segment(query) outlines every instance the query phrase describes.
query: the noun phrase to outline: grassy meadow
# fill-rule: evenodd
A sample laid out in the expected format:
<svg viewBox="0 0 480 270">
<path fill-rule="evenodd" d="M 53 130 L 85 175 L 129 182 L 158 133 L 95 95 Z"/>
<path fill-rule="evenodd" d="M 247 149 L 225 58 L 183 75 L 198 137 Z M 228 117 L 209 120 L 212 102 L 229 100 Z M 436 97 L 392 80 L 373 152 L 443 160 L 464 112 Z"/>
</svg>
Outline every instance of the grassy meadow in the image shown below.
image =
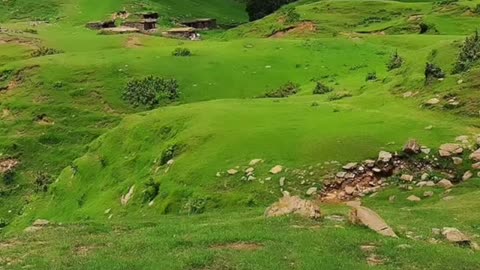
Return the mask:
<svg viewBox="0 0 480 270">
<path fill-rule="evenodd" d="M 453 199 L 447 201 L 442 190 L 433 187 L 434 196 L 419 203 L 407 202 L 405 198 L 413 194 L 420 196 L 426 189 L 404 190 L 393 186 L 362 201 L 382 216 L 399 235 L 400 239 L 386 239 L 366 229 L 348 224 L 348 207 L 341 205 L 320 205 L 325 216 L 340 216 L 340 220 L 311 221 L 295 217 L 265 219 L 262 212 L 282 195 L 278 179 L 286 177 L 286 190 L 303 197 L 310 186 L 322 188 L 324 175 L 348 162 L 375 158 L 380 150 L 399 151 L 408 139 L 413 138 L 434 149 L 460 135 L 478 134 L 480 97 L 477 66 L 465 73 L 451 74 L 462 41 L 476 30 L 480 17 L 473 11 L 478 1 L 437 2 L 427 1 L 324 1 L 302 0 L 290 5 L 300 16 L 294 23 L 285 20 L 287 7 L 259 21 L 247 23 L 248 17 L 241 2 L 232 0 L 124 0 L 120 1 L 60 0 L 38 1 L 8 0 L 0 4 L 0 33 L 0 108 L 0 158 L 16 158 L 21 162 L 12 180 L 0 182 L 0 269 L 371 269 L 480 269 L 480 257 L 477 252 L 433 239 L 432 228 L 456 227 L 473 236 L 480 234 L 478 209 L 479 178 L 463 183 L 449 194 Z M 155 10 L 161 14 L 160 30 L 166 29 L 185 18 L 216 17 L 221 26 L 237 27 L 204 32 L 201 42 L 165 38 L 155 34 L 101 35 L 84 27 L 85 22 L 108 19 L 113 13 L 125 8 L 130 11 Z M 150 75 L 176 79 L 180 87 L 180 98 L 172 104 L 154 109 L 132 106 L 121 98 L 125 86 L 130 80 Z M 260 98 L 267 92 L 288 82 L 299 84 L 299 92 L 287 98 Z M 447 73 L 446 79 L 425 84 L 425 62 L 435 63 Z M 264 159 L 256 168 L 254 181 L 242 179 L 243 174 L 229 175 L 225 171 L 234 168 L 244 171 L 251 159 Z M 361 245 L 375 245 L 383 264 L 370 267 Z M 53 225 L 34 233 L 22 232 L 37 219 L 48 219 Z M 401 68 L 390 71 L 385 67 L 395 51 L 405 59 Z M 312 91 L 318 81 L 332 88 L 332 93 L 314 95 Z M 47 175 L 51 182 L 47 191 L 38 191 L 38 175 Z M 58 53 L 37 57 L 31 56 L 40 47 L 54 48 Z M 127 206 L 121 206 L 120 199 L 134 185 L 135 194 Z M 176 149 L 171 166 L 161 163 L 162 156 L 172 148 Z M 171 52 L 180 47 L 190 49 L 191 57 L 174 57 Z M 268 170 L 279 163 L 287 169 L 281 174 L 272 176 Z M 311 171 L 306 179 L 295 177 L 294 170 Z M 450 108 L 447 103 L 454 95 L 462 106 Z M 439 104 L 427 107 L 425 101 L 435 97 L 441 99 Z M 147 193 L 153 182 L 159 189 L 153 198 Z M 428 26 L 426 33 L 418 33 L 420 22 Z M 377 80 L 366 80 L 368 73 L 375 73 Z"/>
</svg>

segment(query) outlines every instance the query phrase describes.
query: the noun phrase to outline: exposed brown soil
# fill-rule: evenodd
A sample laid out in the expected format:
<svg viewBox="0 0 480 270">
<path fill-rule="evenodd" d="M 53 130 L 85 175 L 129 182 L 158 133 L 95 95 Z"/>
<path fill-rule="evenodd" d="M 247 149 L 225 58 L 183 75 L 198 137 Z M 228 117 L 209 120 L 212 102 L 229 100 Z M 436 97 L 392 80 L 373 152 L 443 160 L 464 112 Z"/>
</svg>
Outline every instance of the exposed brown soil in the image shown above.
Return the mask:
<svg viewBox="0 0 480 270">
<path fill-rule="evenodd" d="M 255 243 L 246 243 L 241 242 L 237 243 L 234 243 L 218 245 L 211 246 L 211 249 L 216 250 L 228 250 L 247 251 L 254 251 L 258 250 L 263 249 L 263 245 Z"/>
<path fill-rule="evenodd" d="M 274 38 L 282 38 L 288 36 L 304 36 L 313 33 L 317 31 L 317 25 L 312 22 L 303 22 L 295 26 L 289 27 L 274 33 L 269 37 Z"/>
</svg>

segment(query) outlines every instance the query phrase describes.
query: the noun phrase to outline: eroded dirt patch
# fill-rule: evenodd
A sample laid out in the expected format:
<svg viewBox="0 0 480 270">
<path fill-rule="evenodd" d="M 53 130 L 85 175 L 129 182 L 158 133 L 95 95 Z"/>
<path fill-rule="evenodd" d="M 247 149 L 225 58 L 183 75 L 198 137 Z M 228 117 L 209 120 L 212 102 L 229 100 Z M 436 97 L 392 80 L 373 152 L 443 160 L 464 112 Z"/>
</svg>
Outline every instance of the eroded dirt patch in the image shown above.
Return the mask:
<svg viewBox="0 0 480 270">
<path fill-rule="evenodd" d="M 275 33 L 270 36 L 272 38 L 282 38 L 288 36 L 303 36 L 314 33 L 317 31 L 317 25 L 312 22 L 303 22 L 295 26 L 288 27 Z"/>
<path fill-rule="evenodd" d="M 139 38 L 135 36 L 129 36 L 127 40 L 125 46 L 125 47 L 130 48 L 138 48 L 143 46 L 142 42 L 141 42 L 140 38 Z"/>
<path fill-rule="evenodd" d="M 211 246 L 211 249 L 216 250 L 227 250 L 246 251 L 254 251 L 259 250 L 264 248 L 264 246 L 260 244 L 254 243 L 248 243 L 240 242 L 238 243 L 233 243 L 217 245 Z"/>
</svg>

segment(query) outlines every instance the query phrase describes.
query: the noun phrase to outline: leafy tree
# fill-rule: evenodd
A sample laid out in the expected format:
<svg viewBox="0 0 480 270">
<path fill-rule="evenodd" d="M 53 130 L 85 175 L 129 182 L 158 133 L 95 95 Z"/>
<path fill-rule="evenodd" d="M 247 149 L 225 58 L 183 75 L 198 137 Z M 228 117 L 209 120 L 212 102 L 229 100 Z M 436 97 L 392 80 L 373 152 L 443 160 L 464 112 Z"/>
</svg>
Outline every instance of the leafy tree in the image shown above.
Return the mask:
<svg viewBox="0 0 480 270">
<path fill-rule="evenodd" d="M 280 8 L 282 6 L 289 3 L 295 2 L 297 0 L 247 0 L 246 9 L 247 12 L 251 21 L 253 21 L 264 17 L 274 12 Z"/>
</svg>

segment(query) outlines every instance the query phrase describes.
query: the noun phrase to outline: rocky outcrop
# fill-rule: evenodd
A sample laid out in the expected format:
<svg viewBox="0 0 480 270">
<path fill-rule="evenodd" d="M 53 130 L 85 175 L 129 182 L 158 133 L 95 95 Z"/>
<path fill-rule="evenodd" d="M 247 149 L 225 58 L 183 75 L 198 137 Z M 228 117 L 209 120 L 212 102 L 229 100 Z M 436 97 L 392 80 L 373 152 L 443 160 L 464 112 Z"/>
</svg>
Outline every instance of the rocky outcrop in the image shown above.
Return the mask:
<svg viewBox="0 0 480 270">
<path fill-rule="evenodd" d="M 390 237 L 398 237 L 393 230 L 377 213 L 370 209 L 362 206 L 356 205 L 352 205 L 352 209 L 350 213 L 350 220 L 352 224 L 361 225 L 365 226 L 382 235 Z"/>
<path fill-rule="evenodd" d="M 321 212 L 319 207 L 311 201 L 304 200 L 297 196 L 290 196 L 286 191 L 283 197 L 277 202 L 271 205 L 265 212 L 265 216 L 270 217 L 275 217 L 293 214 L 313 219 L 317 219 L 321 217 Z"/>
</svg>

